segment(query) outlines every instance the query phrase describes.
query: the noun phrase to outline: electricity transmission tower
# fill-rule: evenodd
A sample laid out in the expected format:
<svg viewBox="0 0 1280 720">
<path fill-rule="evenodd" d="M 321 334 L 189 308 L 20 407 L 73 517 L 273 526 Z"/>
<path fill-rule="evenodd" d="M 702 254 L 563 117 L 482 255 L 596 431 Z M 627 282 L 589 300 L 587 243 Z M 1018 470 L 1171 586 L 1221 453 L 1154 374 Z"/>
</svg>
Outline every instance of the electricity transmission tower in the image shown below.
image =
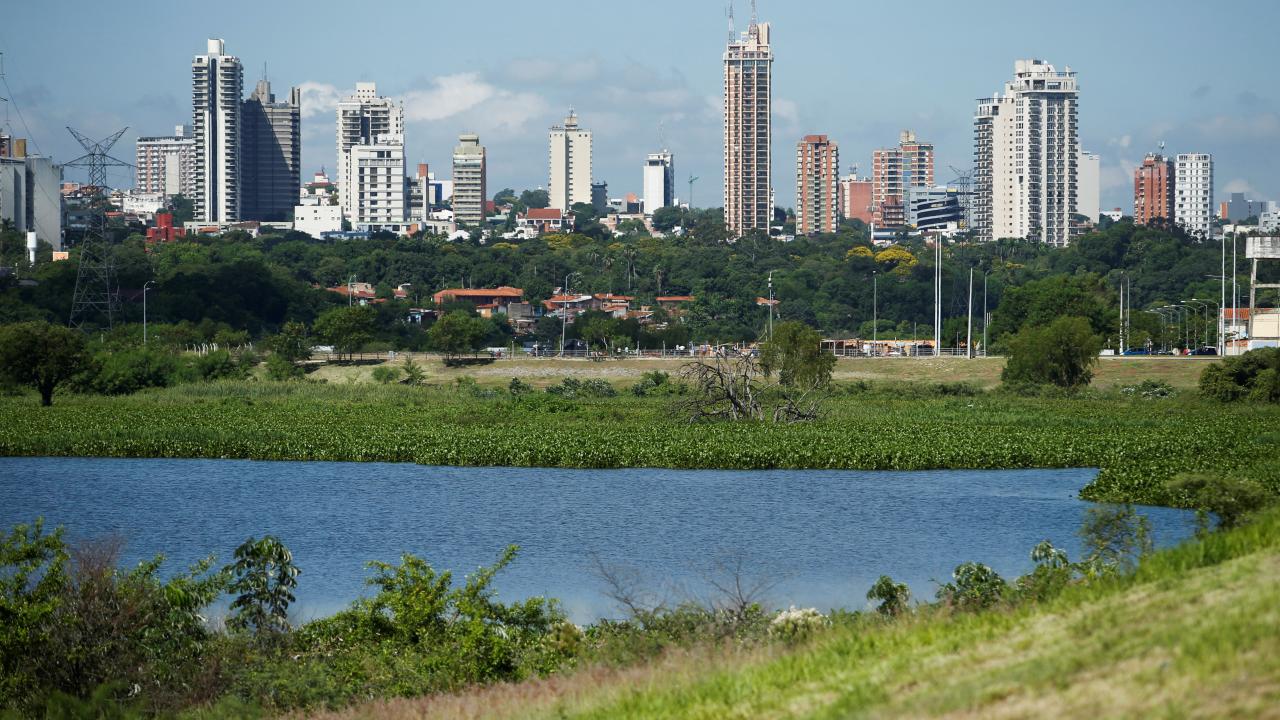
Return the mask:
<svg viewBox="0 0 1280 720">
<path fill-rule="evenodd" d="M 68 126 L 68 130 L 85 149 L 86 154 L 63 165 L 87 168 L 89 201 L 91 213 L 87 230 L 80 242 L 79 264 L 69 323 L 70 327 L 87 331 L 100 327 L 111 328 L 120 310 L 118 289 L 115 282 L 114 261 L 107 233 L 106 171 L 108 167 L 133 167 L 128 163 L 111 157 L 108 152 L 128 128 L 123 129 L 96 143 Z"/>
</svg>

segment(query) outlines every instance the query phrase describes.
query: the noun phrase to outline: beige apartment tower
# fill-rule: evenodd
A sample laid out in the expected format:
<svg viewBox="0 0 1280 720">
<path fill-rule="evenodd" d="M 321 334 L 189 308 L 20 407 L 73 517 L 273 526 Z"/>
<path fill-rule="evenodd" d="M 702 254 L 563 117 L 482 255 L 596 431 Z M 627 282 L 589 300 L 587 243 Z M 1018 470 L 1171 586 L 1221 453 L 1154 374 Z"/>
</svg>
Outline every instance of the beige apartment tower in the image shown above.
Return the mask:
<svg viewBox="0 0 1280 720">
<path fill-rule="evenodd" d="M 873 152 L 872 196 L 872 220 L 879 227 L 901 227 L 907 224 L 907 208 L 912 189 L 926 189 L 934 186 L 935 174 L 934 147 L 932 143 L 918 141 L 914 132 L 908 130 L 901 132 L 898 146 L 878 149 Z"/>
<path fill-rule="evenodd" d="M 481 227 L 485 219 L 485 206 L 487 194 L 486 175 L 486 150 L 480 143 L 478 134 L 461 134 L 453 153 L 452 166 L 453 192 L 452 205 L 455 221 L 470 227 Z"/>
<path fill-rule="evenodd" d="M 771 73 L 773 58 L 770 42 L 770 27 L 768 23 L 756 23 L 754 15 L 747 31 L 728 43 L 724 56 L 724 215 L 727 231 L 737 238 L 752 230 L 767 231 L 772 220 L 773 204 L 771 173 Z"/>
<path fill-rule="evenodd" d="M 577 203 L 592 204 L 592 132 L 580 127 L 575 113 L 571 109 L 562 126 L 553 126 L 549 133 L 549 182 L 548 191 L 550 207 L 568 212 Z"/>
<path fill-rule="evenodd" d="M 797 144 L 796 233 L 802 235 L 821 233 L 834 233 L 838 227 L 840 216 L 839 152 L 837 143 L 830 141 L 826 135 L 807 135 Z"/>
</svg>

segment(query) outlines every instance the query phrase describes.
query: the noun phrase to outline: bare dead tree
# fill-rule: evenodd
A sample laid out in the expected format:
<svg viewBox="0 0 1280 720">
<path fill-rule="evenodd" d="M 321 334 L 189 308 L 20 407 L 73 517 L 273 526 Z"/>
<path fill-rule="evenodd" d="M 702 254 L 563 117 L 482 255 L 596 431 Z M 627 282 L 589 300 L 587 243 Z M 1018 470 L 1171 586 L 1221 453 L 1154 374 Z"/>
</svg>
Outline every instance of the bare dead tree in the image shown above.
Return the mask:
<svg viewBox="0 0 1280 720">
<path fill-rule="evenodd" d="M 692 385 L 692 392 L 681 401 L 682 410 L 688 414 L 691 422 L 704 419 L 753 420 L 763 420 L 764 414 L 760 400 L 765 388 L 761 380 L 763 375 L 756 360 L 748 355 L 728 357 L 716 354 L 712 362 L 698 361 L 687 363 L 680 369 L 680 378 Z"/>
<path fill-rule="evenodd" d="M 712 609 L 724 612 L 736 621 L 744 619 L 752 606 L 764 602 L 770 592 L 786 579 L 786 575 L 772 575 L 752 574 L 747 560 L 741 552 L 722 554 L 714 560 L 704 573 L 704 580 L 713 592 L 707 603 Z"/>
<path fill-rule="evenodd" d="M 654 613 L 666 608 L 667 604 L 666 598 L 660 593 L 652 589 L 652 585 L 634 568 L 622 565 L 605 563 L 598 555 L 593 553 L 591 557 L 593 565 L 593 572 L 604 586 L 603 594 L 625 610 L 633 618 Z"/>
</svg>

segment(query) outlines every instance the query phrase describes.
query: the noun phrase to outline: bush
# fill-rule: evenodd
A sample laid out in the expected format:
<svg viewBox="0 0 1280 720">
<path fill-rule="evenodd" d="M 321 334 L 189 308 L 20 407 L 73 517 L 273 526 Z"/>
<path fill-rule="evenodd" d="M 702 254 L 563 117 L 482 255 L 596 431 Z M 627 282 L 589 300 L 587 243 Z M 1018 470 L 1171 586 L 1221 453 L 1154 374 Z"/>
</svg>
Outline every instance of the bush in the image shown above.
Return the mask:
<svg viewBox="0 0 1280 720">
<path fill-rule="evenodd" d="M 617 395 L 616 389 L 605 380 L 599 379 L 580 380 L 570 377 L 563 380 L 560 384 L 550 386 L 546 389 L 547 393 L 560 396 L 567 399 L 597 397 L 613 397 Z"/>
<path fill-rule="evenodd" d="M 300 378 L 304 376 L 305 372 L 303 368 L 279 354 L 272 354 L 267 358 L 266 365 L 267 376 L 270 380 L 279 381 L 283 381 Z"/>
<path fill-rule="evenodd" d="M 1088 385 L 1092 378 L 1092 368 L 1101 349 L 1101 341 L 1092 331 L 1088 320 L 1078 317 L 1063 317 L 1044 327 L 1025 327 L 1009 342 L 1009 356 L 1002 374 L 1002 381 L 1014 385 L 1052 385 L 1063 388 L 1074 389 Z"/>
<path fill-rule="evenodd" d="M 631 392 L 638 397 L 643 397 L 652 394 L 656 394 L 660 389 L 665 390 L 671 387 L 669 381 L 670 377 L 668 373 L 656 370 L 643 373 L 641 380 L 631 387 Z"/>
<path fill-rule="evenodd" d="M 937 592 L 938 600 L 955 609 L 970 611 L 987 609 L 1004 600 L 1008 587 L 1006 581 L 990 567 L 977 562 L 967 562 L 958 566 L 953 572 L 953 582 L 943 585 Z"/>
<path fill-rule="evenodd" d="M 866 596 L 869 601 L 880 601 L 876 609 L 879 613 L 889 616 L 897 616 L 909 610 L 910 590 L 906 584 L 893 581 L 888 575 L 882 575 L 872 586 Z"/>
<path fill-rule="evenodd" d="M 1092 577 L 1117 574 L 1129 571 L 1136 567 L 1139 560 L 1153 550 L 1148 518 L 1138 515 L 1131 504 L 1118 505 L 1102 505 L 1089 508 L 1079 533 L 1086 554 L 1082 564 L 1086 574 Z"/>
<path fill-rule="evenodd" d="M 1207 473 L 1184 473 L 1175 477 L 1169 484 L 1169 490 L 1191 507 L 1217 516 L 1220 528 L 1232 528 L 1238 526 L 1250 514 L 1275 501 L 1275 495 L 1253 479 Z"/>
<path fill-rule="evenodd" d="M 173 383 L 178 373 L 179 363 L 175 355 L 159 350 L 143 348 L 99 354 L 95 359 L 96 366 L 87 381 L 88 388 L 106 395 L 119 395 L 130 394 L 149 387 L 167 387 Z"/>
<path fill-rule="evenodd" d="M 1016 585 L 1018 597 L 1032 601 L 1046 601 L 1058 595 L 1075 577 L 1076 568 L 1069 560 L 1065 551 L 1055 547 L 1046 539 L 1035 546 L 1031 553 L 1031 559 L 1036 565 L 1034 570 L 1018 579 Z"/>
<path fill-rule="evenodd" d="M 1166 398 L 1172 396 L 1175 392 L 1173 386 L 1166 382 L 1158 380 L 1148 379 L 1136 385 L 1122 387 L 1120 391 L 1122 395 L 1139 398 L 1150 399 Z"/>
<path fill-rule="evenodd" d="M 1266 348 L 1251 351 L 1239 356 L 1226 358 L 1205 368 L 1199 380 L 1199 389 L 1203 396 L 1224 402 L 1247 400 L 1262 402 L 1280 402 L 1280 348 Z"/>
<path fill-rule="evenodd" d="M 389 384 L 398 380 L 400 376 L 400 368 L 386 365 L 381 365 L 374 368 L 372 372 L 372 376 L 373 380 L 381 384 Z"/>
<path fill-rule="evenodd" d="M 779 612 L 769 624 L 769 634 L 789 642 L 793 642 L 805 639 L 825 624 L 826 618 L 814 608 L 808 608 L 798 609 L 792 606 L 790 608 Z"/>
<path fill-rule="evenodd" d="M 534 388 L 529 384 L 513 376 L 508 386 L 508 390 L 513 397 L 519 397 L 534 392 Z"/>
</svg>

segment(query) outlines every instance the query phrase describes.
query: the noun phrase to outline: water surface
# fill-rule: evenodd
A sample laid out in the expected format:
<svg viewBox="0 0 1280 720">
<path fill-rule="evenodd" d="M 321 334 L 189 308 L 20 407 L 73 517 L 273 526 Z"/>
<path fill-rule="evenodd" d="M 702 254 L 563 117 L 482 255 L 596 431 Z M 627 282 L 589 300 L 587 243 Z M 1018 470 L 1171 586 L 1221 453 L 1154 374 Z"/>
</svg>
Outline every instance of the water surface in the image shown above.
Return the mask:
<svg viewBox="0 0 1280 720">
<path fill-rule="evenodd" d="M 275 534 L 291 548 L 301 569 L 296 615 L 307 618 L 334 612 L 365 592 L 365 561 L 393 561 L 407 551 L 460 575 L 492 562 L 508 543 L 522 546 L 520 558 L 496 580 L 500 597 L 511 600 L 542 593 L 559 599 L 577 622 L 617 613 L 595 571 L 595 560 L 644 578 L 645 584 L 675 599 L 700 595 L 717 567 L 741 565 L 747 576 L 776 583 L 769 598 L 774 605 L 863 608 L 868 586 L 882 573 L 908 583 L 917 597 L 930 597 L 960 561 L 981 560 L 1009 578 L 1029 570 L 1031 546 L 1046 538 L 1078 557 L 1077 531 L 1088 506 L 1076 493 L 1095 476 L 1095 470 L 939 471 L 700 471 L 659 469 L 601 470 L 430 467 L 409 464 L 69 458 L 0 458 L 0 527 L 44 516 L 49 524 L 64 524 L 73 540 L 120 534 L 129 564 L 161 552 L 177 568 L 214 552 L 223 563 L 248 535 Z M 1195 520 L 1190 512 L 1145 507 L 1158 545 L 1170 545 L 1192 534 Z"/>
</svg>

